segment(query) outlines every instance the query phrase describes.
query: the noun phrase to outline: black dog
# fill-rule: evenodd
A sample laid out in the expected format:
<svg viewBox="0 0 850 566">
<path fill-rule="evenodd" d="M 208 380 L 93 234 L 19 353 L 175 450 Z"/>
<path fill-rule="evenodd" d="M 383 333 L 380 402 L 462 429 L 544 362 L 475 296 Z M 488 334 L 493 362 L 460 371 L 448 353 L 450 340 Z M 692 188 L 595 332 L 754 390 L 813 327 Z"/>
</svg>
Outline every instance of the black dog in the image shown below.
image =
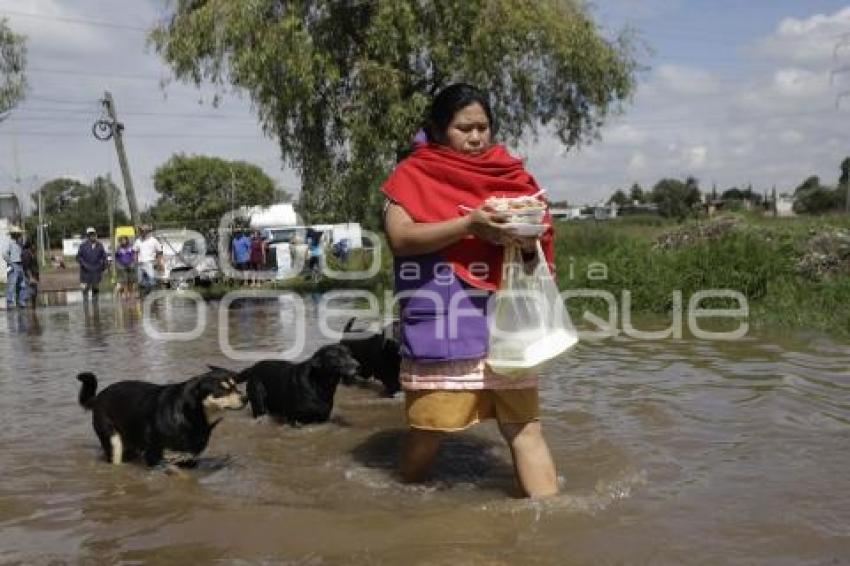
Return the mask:
<svg viewBox="0 0 850 566">
<path fill-rule="evenodd" d="M 290 425 L 326 422 L 332 410 L 335 392 L 340 381 L 351 382 L 357 374 L 359 364 L 347 348 L 338 344 L 323 346 L 308 360 L 298 363 L 274 360 L 264 360 L 242 371 L 237 378 L 238 383 L 247 381 L 247 392 L 254 418 L 268 414 L 281 418 Z"/>
<path fill-rule="evenodd" d="M 81 373 L 76 378 L 83 383 L 79 395 L 79 404 L 92 412 L 93 427 L 101 443 L 107 460 L 115 464 L 141 456 L 146 465 L 153 466 L 162 462 L 166 452 L 178 453 L 175 463 L 190 464 L 206 448 L 211 432 L 221 419 L 211 421 L 212 413 L 226 409 L 242 409 L 247 402 L 236 386 L 235 373 L 225 369 L 211 367 L 211 371 L 181 383 L 162 385 L 139 381 L 123 381 L 112 384 L 97 394 L 97 378 L 91 373 Z"/>
<path fill-rule="evenodd" d="M 391 396 L 400 390 L 400 383 L 399 379 L 401 358 L 399 344 L 391 338 L 386 338 L 384 333 L 377 333 L 352 332 L 352 327 L 356 318 L 351 318 L 343 329 L 344 335 L 340 343 L 347 346 L 360 364 L 360 370 L 359 375 L 364 378 L 369 378 L 373 377 L 383 384 L 385 394 Z"/>
</svg>

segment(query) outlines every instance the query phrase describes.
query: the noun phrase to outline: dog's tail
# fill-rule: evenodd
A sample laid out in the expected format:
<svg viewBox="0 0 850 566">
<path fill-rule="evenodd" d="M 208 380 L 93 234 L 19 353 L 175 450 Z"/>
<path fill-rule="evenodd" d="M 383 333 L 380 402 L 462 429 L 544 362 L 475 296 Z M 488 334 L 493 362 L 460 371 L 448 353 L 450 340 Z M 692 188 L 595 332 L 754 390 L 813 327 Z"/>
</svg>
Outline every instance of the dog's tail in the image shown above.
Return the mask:
<svg viewBox="0 0 850 566">
<path fill-rule="evenodd" d="M 84 409 L 89 410 L 92 408 L 93 401 L 95 397 L 97 388 L 97 380 L 94 374 L 89 372 L 77 374 L 77 378 L 82 384 L 78 398 L 79 403 Z"/>
</svg>

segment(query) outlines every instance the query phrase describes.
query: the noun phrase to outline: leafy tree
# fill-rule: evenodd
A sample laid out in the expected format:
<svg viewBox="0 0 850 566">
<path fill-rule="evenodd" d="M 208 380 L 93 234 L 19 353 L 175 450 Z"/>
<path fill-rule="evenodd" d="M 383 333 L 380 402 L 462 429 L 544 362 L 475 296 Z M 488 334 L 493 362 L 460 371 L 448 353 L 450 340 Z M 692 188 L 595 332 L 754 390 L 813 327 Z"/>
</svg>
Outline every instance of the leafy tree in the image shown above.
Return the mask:
<svg viewBox="0 0 850 566">
<path fill-rule="evenodd" d="M 662 216 L 683 219 L 693 213 L 694 205 L 700 202 L 700 194 L 696 179 L 689 177 L 685 183 L 675 179 L 663 179 L 654 186 L 651 195 L 651 200 L 658 205 L 659 212 Z"/>
<path fill-rule="evenodd" d="M 608 199 L 608 204 L 614 204 L 618 206 L 625 206 L 631 204 L 631 202 L 628 197 L 623 190 L 618 190 Z"/>
<path fill-rule="evenodd" d="M 156 203 L 148 212 L 148 217 L 155 221 L 178 221 L 197 225 L 203 222 L 217 222 L 225 213 L 242 206 L 267 205 L 273 203 L 276 195 L 280 195 L 273 180 L 257 166 L 241 161 L 228 161 L 217 157 L 176 154 L 156 170 L 154 176 L 154 188 L 160 195 Z"/>
<path fill-rule="evenodd" d="M 821 187 L 819 176 L 815 175 L 809 177 L 800 185 L 795 189 L 794 195 L 797 196 L 801 193 L 808 190 L 817 189 Z"/>
<path fill-rule="evenodd" d="M 175 0 L 172 13 L 150 33 L 150 41 L 178 79 L 199 84 L 209 81 L 223 89 L 228 85 L 249 93 L 265 132 L 277 138 L 283 159 L 301 174 L 301 211 L 311 220 L 354 218 L 375 222 L 381 199 L 375 188 L 401 154 L 407 150 L 432 95 L 451 82 L 465 80 L 489 92 L 502 139 L 512 143 L 528 133 L 535 136 L 538 123 L 551 130 L 567 148 L 592 140 L 607 116 L 629 98 L 634 89 L 636 65 L 631 39 L 624 33 L 614 40 L 605 39 L 579 0 L 415 0 L 332 1 L 318 0 L 233 2 L 228 0 Z"/>
<path fill-rule="evenodd" d="M 631 202 L 635 202 L 641 204 L 646 204 L 648 195 L 646 194 L 638 183 L 634 183 L 631 187 L 629 197 Z"/>
<path fill-rule="evenodd" d="M 838 192 L 826 187 L 817 187 L 801 191 L 797 196 L 794 203 L 794 210 L 799 213 L 821 214 L 829 211 L 838 208 L 840 204 L 840 200 Z"/>
<path fill-rule="evenodd" d="M 61 245 L 61 239 L 81 234 L 89 226 L 94 226 L 100 235 L 107 235 L 109 231 L 109 220 L 107 198 L 110 193 L 115 205 L 113 221 L 115 226 L 129 223 L 128 215 L 116 204 L 120 203 L 121 193 L 117 186 L 106 178 L 98 177 L 89 185 L 67 178 L 60 178 L 49 181 L 40 188 L 42 195 L 44 221 L 48 224 L 49 245 L 54 246 Z M 38 192 L 32 195 L 34 212 L 26 224 L 37 225 L 38 205 Z"/>
<path fill-rule="evenodd" d="M 843 193 L 838 189 L 822 186 L 818 176 L 810 176 L 801 185 L 797 187 L 794 193 L 795 199 L 794 206 L 794 210 L 799 213 L 820 214 L 838 208 L 843 204 L 842 199 Z"/>
<path fill-rule="evenodd" d="M 735 187 L 728 189 L 721 194 L 721 199 L 725 201 L 741 201 L 748 200 L 756 204 L 762 203 L 763 195 L 753 191 L 751 186 L 746 189 L 742 190 Z"/>
<path fill-rule="evenodd" d="M 26 91 L 26 81 L 24 71 L 26 63 L 26 48 L 24 36 L 14 33 L 9 27 L 4 17 L 0 21 L 0 121 L 4 117 L 3 114 L 7 112 L 23 99 Z"/>
<path fill-rule="evenodd" d="M 721 200 L 743 200 L 743 192 L 735 186 L 724 191 L 721 195 Z"/>
</svg>

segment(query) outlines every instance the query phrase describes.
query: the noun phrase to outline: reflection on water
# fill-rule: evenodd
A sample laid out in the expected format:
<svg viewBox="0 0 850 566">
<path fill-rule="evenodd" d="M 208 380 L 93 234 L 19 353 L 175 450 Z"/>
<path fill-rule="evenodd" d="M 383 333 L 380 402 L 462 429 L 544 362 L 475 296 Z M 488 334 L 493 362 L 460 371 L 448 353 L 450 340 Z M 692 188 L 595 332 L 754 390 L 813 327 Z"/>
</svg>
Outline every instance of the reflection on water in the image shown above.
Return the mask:
<svg viewBox="0 0 850 566">
<path fill-rule="evenodd" d="M 332 423 L 295 429 L 249 418 L 248 411 L 230 413 L 216 430 L 199 467 L 183 479 L 129 465 L 114 467 L 103 463 L 88 415 L 77 406 L 77 371 L 91 370 L 106 384 L 119 379 L 178 381 L 204 370 L 206 363 L 239 369 L 248 363 L 228 360 L 219 347 L 219 314 L 212 304 L 200 339 L 165 343 L 146 336 L 139 303 L 103 303 L 0 313 L 0 473 L 0 563 L 57 561 L 196 563 L 218 560 L 305 564 L 380 564 L 797 563 L 836 564 L 850 556 L 850 351 L 828 337 L 750 336 L 735 342 L 668 341 L 644 342 L 623 337 L 581 344 L 547 370 L 540 384 L 544 427 L 559 468 L 563 493 L 546 501 L 515 500 L 511 461 L 494 425 L 487 424 L 450 437 L 440 453 L 431 482 L 416 487 L 399 483 L 394 469 L 404 432 L 402 400 L 380 398 L 377 386 L 340 388 Z M 223 314 L 232 349 L 278 352 L 292 345 L 293 319 L 280 303 L 242 301 Z M 195 306 L 184 301 L 165 301 L 152 307 L 150 323 L 161 332 L 186 332 L 196 326 Z M 308 344 L 319 345 L 315 319 L 310 318 Z M 305 300 L 311 318 L 316 305 Z"/>
</svg>

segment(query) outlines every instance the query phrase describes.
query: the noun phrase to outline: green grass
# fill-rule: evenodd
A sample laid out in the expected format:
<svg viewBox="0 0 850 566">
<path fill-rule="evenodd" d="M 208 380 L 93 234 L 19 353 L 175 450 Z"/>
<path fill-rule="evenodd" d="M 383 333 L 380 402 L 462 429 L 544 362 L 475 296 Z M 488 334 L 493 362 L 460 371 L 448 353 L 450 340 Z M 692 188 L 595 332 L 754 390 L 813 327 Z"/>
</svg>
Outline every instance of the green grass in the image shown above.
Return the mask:
<svg viewBox="0 0 850 566">
<path fill-rule="evenodd" d="M 633 312 L 666 313 L 671 310 L 673 291 L 682 291 L 684 307 L 695 291 L 710 289 L 731 289 L 745 294 L 750 308 L 750 324 L 756 327 L 808 328 L 850 336 L 850 277 L 840 276 L 818 281 L 809 280 L 796 274 L 795 266 L 810 235 L 829 227 L 850 229 L 850 220 L 847 216 L 805 217 L 774 219 L 744 213 L 734 215 L 740 222 L 737 228 L 714 240 L 697 242 L 677 249 L 655 249 L 653 244 L 664 232 L 691 227 L 694 223 L 647 224 L 626 219 L 604 222 L 559 223 L 556 244 L 556 263 L 559 286 L 563 289 L 587 288 L 609 291 L 620 304 L 623 290 L 631 291 Z M 576 300 L 570 302 L 571 311 L 578 314 L 586 309 L 602 316 L 606 307 L 601 300 Z M 706 301 L 700 306 L 715 308 L 734 305 Z M 592 277 L 603 272 L 592 267 L 604 265 L 607 271 L 605 279 Z"/>
</svg>

